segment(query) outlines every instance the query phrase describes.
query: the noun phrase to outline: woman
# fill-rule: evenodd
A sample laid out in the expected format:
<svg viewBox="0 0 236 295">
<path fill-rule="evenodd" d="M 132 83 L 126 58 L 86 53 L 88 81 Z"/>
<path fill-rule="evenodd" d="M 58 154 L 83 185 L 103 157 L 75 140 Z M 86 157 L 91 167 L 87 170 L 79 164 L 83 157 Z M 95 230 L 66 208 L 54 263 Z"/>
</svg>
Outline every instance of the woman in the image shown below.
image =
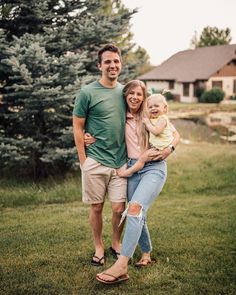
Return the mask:
<svg viewBox="0 0 236 295">
<path fill-rule="evenodd" d="M 135 265 L 140 266 L 145 266 L 151 263 L 151 253 L 152 247 L 146 219 L 147 211 L 152 203 L 157 197 L 161 191 L 166 180 L 167 170 L 165 158 L 170 154 L 178 143 L 180 138 L 178 133 L 173 126 L 173 132 L 174 138 L 170 146 L 161 151 L 147 150 L 148 146 L 148 135 L 142 122 L 143 118 L 146 99 L 147 97 L 146 88 L 143 82 L 138 80 L 133 80 L 126 84 L 124 88 L 124 95 L 126 100 L 127 106 L 126 133 L 126 142 L 129 161 L 128 162 L 128 167 L 131 167 L 142 154 L 142 159 L 146 162 L 143 168 L 139 171 L 133 174 L 128 180 L 128 205 L 123 214 L 123 220 L 126 216 L 126 226 L 123 238 L 121 252 L 116 262 L 110 268 L 96 275 L 96 279 L 105 284 L 112 284 L 129 279 L 128 270 L 128 261 L 132 257 L 138 243 L 142 252 L 141 260 Z"/>
</svg>

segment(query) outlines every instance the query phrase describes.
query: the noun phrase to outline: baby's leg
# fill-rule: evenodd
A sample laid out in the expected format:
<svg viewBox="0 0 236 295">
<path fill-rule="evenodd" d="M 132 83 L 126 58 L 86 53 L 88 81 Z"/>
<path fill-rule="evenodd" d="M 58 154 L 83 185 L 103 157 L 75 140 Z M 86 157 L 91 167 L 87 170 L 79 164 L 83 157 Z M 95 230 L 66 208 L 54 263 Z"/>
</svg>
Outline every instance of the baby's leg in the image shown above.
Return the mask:
<svg viewBox="0 0 236 295">
<path fill-rule="evenodd" d="M 117 172 L 118 176 L 123 177 L 130 177 L 136 172 L 140 170 L 144 167 L 145 164 L 146 163 L 140 160 L 136 160 L 138 161 L 131 167 L 127 169 L 128 168 L 124 168 L 122 167 L 118 169 L 117 168 Z"/>
</svg>

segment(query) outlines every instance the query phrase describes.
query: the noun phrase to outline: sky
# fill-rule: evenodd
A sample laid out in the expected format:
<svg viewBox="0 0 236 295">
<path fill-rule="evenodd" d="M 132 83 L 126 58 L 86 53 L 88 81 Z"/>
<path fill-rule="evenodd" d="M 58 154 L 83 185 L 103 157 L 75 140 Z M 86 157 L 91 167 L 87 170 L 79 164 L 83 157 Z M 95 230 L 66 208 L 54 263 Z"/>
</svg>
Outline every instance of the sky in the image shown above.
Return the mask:
<svg viewBox="0 0 236 295">
<path fill-rule="evenodd" d="M 236 44 L 236 0 L 122 0 L 123 4 L 128 8 L 139 8 L 138 12 L 134 14 L 131 20 L 131 30 L 134 35 L 133 41 L 138 45 L 145 49 L 150 57 L 150 61 L 152 65 L 158 65 L 171 56 L 179 51 L 185 50 L 190 48 L 191 40 L 196 30 L 198 36 L 200 36 L 203 28 L 207 26 L 215 27 L 222 29 L 230 28 L 232 40 L 230 44 Z"/>
</svg>

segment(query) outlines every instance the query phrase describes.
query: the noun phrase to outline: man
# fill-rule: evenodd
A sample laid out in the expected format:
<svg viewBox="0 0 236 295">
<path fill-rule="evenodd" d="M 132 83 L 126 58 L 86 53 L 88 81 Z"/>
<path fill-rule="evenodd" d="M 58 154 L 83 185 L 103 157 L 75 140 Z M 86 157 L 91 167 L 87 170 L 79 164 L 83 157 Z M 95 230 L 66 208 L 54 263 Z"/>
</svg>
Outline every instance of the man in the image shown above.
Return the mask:
<svg viewBox="0 0 236 295">
<path fill-rule="evenodd" d="M 117 81 L 122 67 L 120 50 L 115 46 L 111 44 L 107 44 L 98 53 L 98 68 L 101 72 L 101 78 L 83 87 L 76 98 L 73 114 L 73 123 L 74 137 L 76 145 L 82 173 L 82 182 L 83 202 L 91 205 L 90 206 L 89 218 L 95 247 L 95 252 L 91 262 L 94 265 L 99 266 L 104 264 L 104 245 L 102 237 L 102 214 L 106 192 L 111 203 L 112 213 L 112 240 L 110 248 L 114 254 L 119 254 L 120 250 L 120 238 L 123 227 L 119 225 L 121 214 L 125 208 L 127 179 L 116 176 L 116 168 L 120 167 L 126 163 L 126 151 L 124 134 L 125 124 L 125 105 L 123 97 L 123 86 Z M 88 132 L 96 138 L 96 142 L 88 146 L 85 151 L 84 136 L 84 131 Z"/>
</svg>

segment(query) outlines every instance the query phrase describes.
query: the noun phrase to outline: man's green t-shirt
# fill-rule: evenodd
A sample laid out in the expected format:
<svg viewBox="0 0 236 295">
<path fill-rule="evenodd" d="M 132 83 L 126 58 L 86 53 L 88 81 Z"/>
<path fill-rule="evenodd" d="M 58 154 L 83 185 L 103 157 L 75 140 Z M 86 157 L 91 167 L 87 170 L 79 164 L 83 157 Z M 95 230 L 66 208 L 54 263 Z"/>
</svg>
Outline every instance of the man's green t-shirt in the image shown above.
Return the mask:
<svg viewBox="0 0 236 295">
<path fill-rule="evenodd" d="M 105 166 L 113 168 L 120 168 L 126 161 L 125 130 L 125 123 L 126 115 L 125 104 L 123 96 L 123 85 L 118 82 L 115 88 L 107 88 L 101 85 L 98 81 L 95 81 L 82 88 L 76 97 L 73 113 L 74 116 L 86 118 L 85 131 L 89 133 L 96 138 L 96 142 L 90 145 L 86 150 L 86 155 L 94 159 Z"/>
</svg>

